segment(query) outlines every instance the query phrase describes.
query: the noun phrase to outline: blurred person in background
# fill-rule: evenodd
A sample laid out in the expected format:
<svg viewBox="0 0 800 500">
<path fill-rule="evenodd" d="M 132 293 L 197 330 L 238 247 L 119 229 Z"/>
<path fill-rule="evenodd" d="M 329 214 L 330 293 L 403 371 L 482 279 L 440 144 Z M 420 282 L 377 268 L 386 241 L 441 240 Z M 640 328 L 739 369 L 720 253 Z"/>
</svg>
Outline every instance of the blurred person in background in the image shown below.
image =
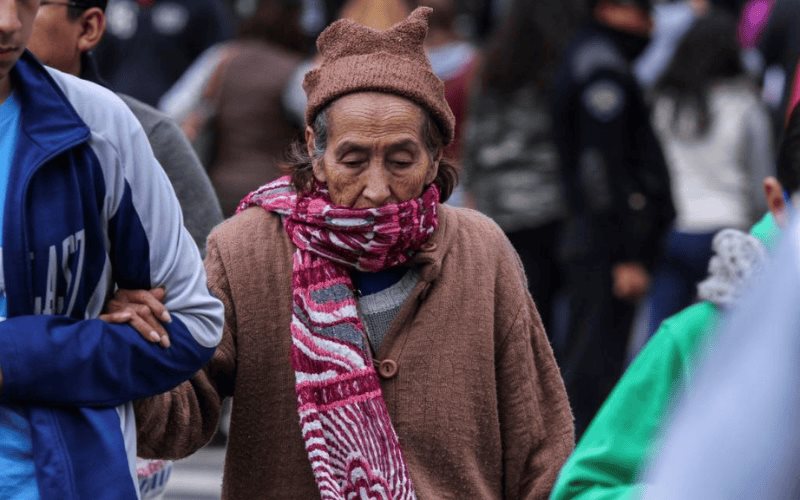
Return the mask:
<svg viewBox="0 0 800 500">
<path fill-rule="evenodd" d="M 212 186 L 204 169 L 187 140 L 173 121 L 152 107 L 124 94 L 118 94 L 131 110 L 143 127 L 156 157 L 168 176 L 181 205 L 185 225 L 203 255 L 205 251 L 205 241 L 213 226 L 222 221 L 222 214 Z M 44 64 L 93 82 L 103 85 L 104 83 L 97 73 L 95 61 L 91 52 L 101 41 L 105 32 L 105 11 L 107 0 L 75 0 L 69 5 L 58 2 L 43 1 L 35 19 L 34 28 L 28 47 Z"/>
<path fill-rule="evenodd" d="M 649 333 L 655 332 L 662 321 L 694 301 L 696 285 L 705 275 L 714 235 L 723 228 L 745 229 L 760 217 L 766 207 L 760 186 L 761 180 L 775 171 L 770 117 L 753 84 L 745 72 L 737 39 L 735 20 L 725 12 L 714 10 L 696 21 L 680 43 L 670 65 L 656 87 L 653 121 L 667 161 L 676 211 L 675 222 L 667 238 L 661 258 L 655 269 L 649 300 Z"/>
<path fill-rule="evenodd" d="M 301 1 L 297 0 L 260 0 L 254 13 L 241 23 L 237 39 L 212 47 L 196 62 L 161 101 L 161 107 L 181 121 L 182 128 L 200 151 L 226 217 L 232 215 L 239 201 L 256 185 L 279 177 L 288 145 L 300 136 L 301 129 L 292 123 L 282 103 L 283 89 L 299 64 L 307 42 L 300 28 Z"/>
<path fill-rule="evenodd" d="M 560 159 L 569 216 L 561 240 L 569 311 L 565 345 L 560 349 L 562 368 L 576 418 L 576 427 L 579 433 L 585 428 L 622 373 L 627 345 L 637 303 L 647 292 L 652 268 L 674 214 L 666 165 L 650 122 L 650 115 L 631 68 L 632 61 L 646 48 L 652 26 L 649 1 L 644 0 L 593 0 L 589 21 L 572 40 L 555 80 L 553 107 L 553 131 Z"/>
<path fill-rule="evenodd" d="M 519 254 L 526 272 L 530 292 L 535 297 L 546 331 L 552 335 L 553 300 L 559 287 L 557 249 L 561 224 L 566 211 L 557 150 L 552 135 L 551 115 L 549 106 L 554 74 L 564 48 L 576 29 L 582 13 L 581 0 L 515 0 L 487 47 L 472 89 L 463 150 L 463 166 L 466 188 L 477 209 L 495 220 L 505 232 Z"/>
<path fill-rule="evenodd" d="M 229 11 L 221 0 L 109 0 L 107 12 L 108 33 L 96 51 L 100 74 L 113 90 L 129 95 L 152 106 L 156 106 L 162 95 L 171 87 L 198 56 L 211 46 L 230 37 L 233 31 Z"/>
<path fill-rule="evenodd" d="M 491 220 L 475 211 L 443 205 L 457 182 L 457 171 L 442 153 L 454 136 L 455 120 L 444 97 L 444 84 L 433 73 L 423 47 L 430 9 L 421 7 L 389 30 L 377 31 L 345 19 L 332 24 L 317 40 L 323 62 L 305 77 L 308 100 L 306 140 L 297 146 L 292 174 L 259 188 L 241 203 L 238 214 L 217 228 L 209 240 L 209 284 L 228 306 L 223 342 L 214 361 L 179 389 L 139 403 L 140 452 L 153 456 L 186 456 L 201 447 L 213 434 L 223 396 L 234 396 L 223 484 L 224 498 L 354 498 L 368 491 L 381 498 L 545 498 L 573 442 L 573 426 L 567 396 L 518 259 L 501 230 Z"/>
</svg>

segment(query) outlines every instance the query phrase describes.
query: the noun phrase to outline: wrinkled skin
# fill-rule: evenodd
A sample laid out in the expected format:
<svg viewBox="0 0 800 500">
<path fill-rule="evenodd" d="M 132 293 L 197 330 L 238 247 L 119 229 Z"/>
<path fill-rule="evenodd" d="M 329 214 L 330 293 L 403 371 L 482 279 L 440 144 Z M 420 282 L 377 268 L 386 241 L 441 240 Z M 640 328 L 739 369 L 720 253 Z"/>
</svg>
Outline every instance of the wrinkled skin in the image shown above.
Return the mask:
<svg viewBox="0 0 800 500">
<path fill-rule="evenodd" d="M 334 102 L 328 112 L 328 136 L 326 152 L 321 159 L 314 162 L 314 176 L 318 181 L 327 184 L 333 204 L 354 208 L 370 208 L 409 200 L 420 196 L 424 190 L 436 177 L 441 153 L 432 158 L 425 146 L 423 134 L 424 113 L 420 107 L 408 100 L 394 95 L 372 92 L 360 92 L 342 97 Z M 315 143 L 314 132 L 309 126 L 306 130 L 306 142 L 312 157 Z"/>
</svg>

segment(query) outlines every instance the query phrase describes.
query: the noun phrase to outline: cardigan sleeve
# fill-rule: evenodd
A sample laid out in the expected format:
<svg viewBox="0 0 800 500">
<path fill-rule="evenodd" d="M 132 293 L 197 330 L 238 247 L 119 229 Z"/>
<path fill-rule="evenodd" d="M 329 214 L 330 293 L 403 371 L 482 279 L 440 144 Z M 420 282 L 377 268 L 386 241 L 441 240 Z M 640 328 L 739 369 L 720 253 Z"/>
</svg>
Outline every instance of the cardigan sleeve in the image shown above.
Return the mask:
<svg viewBox="0 0 800 500">
<path fill-rule="evenodd" d="M 532 499 L 547 498 L 558 473 L 574 446 L 574 425 L 566 391 L 538 313 L 529 295 L 519 311 L 497 353 L 497 375 L 500 427 L 502 436 L 505 498 Z"/>
<path fill-rule="evenodd" d="M 222 403 L 225 397 L 232 395 L 236 371 L 236 319 L 229 284 L 218 246 L 213 235 L 209 238 L 206 265 L 210 291 L 224 304 L 225 318 L 222 340 L 209 364 L 188 381 L 166 393 L 136 402 L 135 406 L 138 440 L 138 455 L 144 458 L 179 459 L 194 453 L 210 441 L 218 427 Z"/>
<path fill-rule="evenodd" d="M 621 499 L 638 498 L 641 493 L 641 484 L 638 477 L 647 461 L 663 422 L 677 391 L 687 383 L 690 375 L 690 360 L 713 323 L 716 312 L 712 305 L 700 303 L 665 321 L 621 379 L 597 414 L 564 467 L 553 490 L 552 500 L 573 499 Z"/>
</svg>

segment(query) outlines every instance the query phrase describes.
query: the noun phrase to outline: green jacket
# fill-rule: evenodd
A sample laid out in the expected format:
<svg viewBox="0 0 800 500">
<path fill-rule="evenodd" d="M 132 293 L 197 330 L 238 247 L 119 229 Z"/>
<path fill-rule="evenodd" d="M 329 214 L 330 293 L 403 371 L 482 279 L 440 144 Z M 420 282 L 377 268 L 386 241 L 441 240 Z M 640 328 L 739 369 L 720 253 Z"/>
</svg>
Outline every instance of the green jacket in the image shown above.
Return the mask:
<svg viewBox="0 0 800 500">
<path fill-rule="evenodd" d="M 638 498 L 642 484 L 637 483 L 639 474 L 657 445 L 656 440 L 667 412 L 677 396 L 691 379 L 692 360 L 709 338 L 721 315 L 720 307 L 707 300 L 691 306 L 664 321 L 657 332 L 630 366 L 597 414 L 563 468 L 551 495 L 552 500 L 574 499 L 589 500 Z M 750 232 L 768 248 L 773 246 L 779 230 L 772 217 L 768 213 Z"/>
</svg>

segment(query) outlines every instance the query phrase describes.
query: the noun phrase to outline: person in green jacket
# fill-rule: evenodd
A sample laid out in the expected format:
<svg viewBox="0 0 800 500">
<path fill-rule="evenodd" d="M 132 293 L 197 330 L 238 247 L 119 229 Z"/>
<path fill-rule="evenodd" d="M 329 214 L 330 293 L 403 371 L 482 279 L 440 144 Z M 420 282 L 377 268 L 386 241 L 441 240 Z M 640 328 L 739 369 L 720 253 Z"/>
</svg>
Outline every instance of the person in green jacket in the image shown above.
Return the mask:
<svg viewBox="0 0 800 500">
<path fill-rule="evenodd" d="M 800 112 L 794 110 L 779 151 L 777 166 L 778 179 L 768 176 L 763 182 L 769 211 L 752 229 L 750 235 L 736 230 L 724 230 L 714 238 L 715 255 L 709 263 L 709 277 L 698 286 L 698 295 L 702 301 L 685 309 L 664 321 L 657 332 L 630 366 L 597 414 L 563 468 L 551 494 L 551 500 L 575 499 L 596 500 L 639 498 L 644 485 L 638 478 L 658 445 L 657 439 L 672 404 L 691 380 L 694 359 L 707 343 L 726 307 L 736 300 L 748 277 L 775 244 L 782 226 L 787 222 L 789 194 L 800 190 Z"/>
</svg>

